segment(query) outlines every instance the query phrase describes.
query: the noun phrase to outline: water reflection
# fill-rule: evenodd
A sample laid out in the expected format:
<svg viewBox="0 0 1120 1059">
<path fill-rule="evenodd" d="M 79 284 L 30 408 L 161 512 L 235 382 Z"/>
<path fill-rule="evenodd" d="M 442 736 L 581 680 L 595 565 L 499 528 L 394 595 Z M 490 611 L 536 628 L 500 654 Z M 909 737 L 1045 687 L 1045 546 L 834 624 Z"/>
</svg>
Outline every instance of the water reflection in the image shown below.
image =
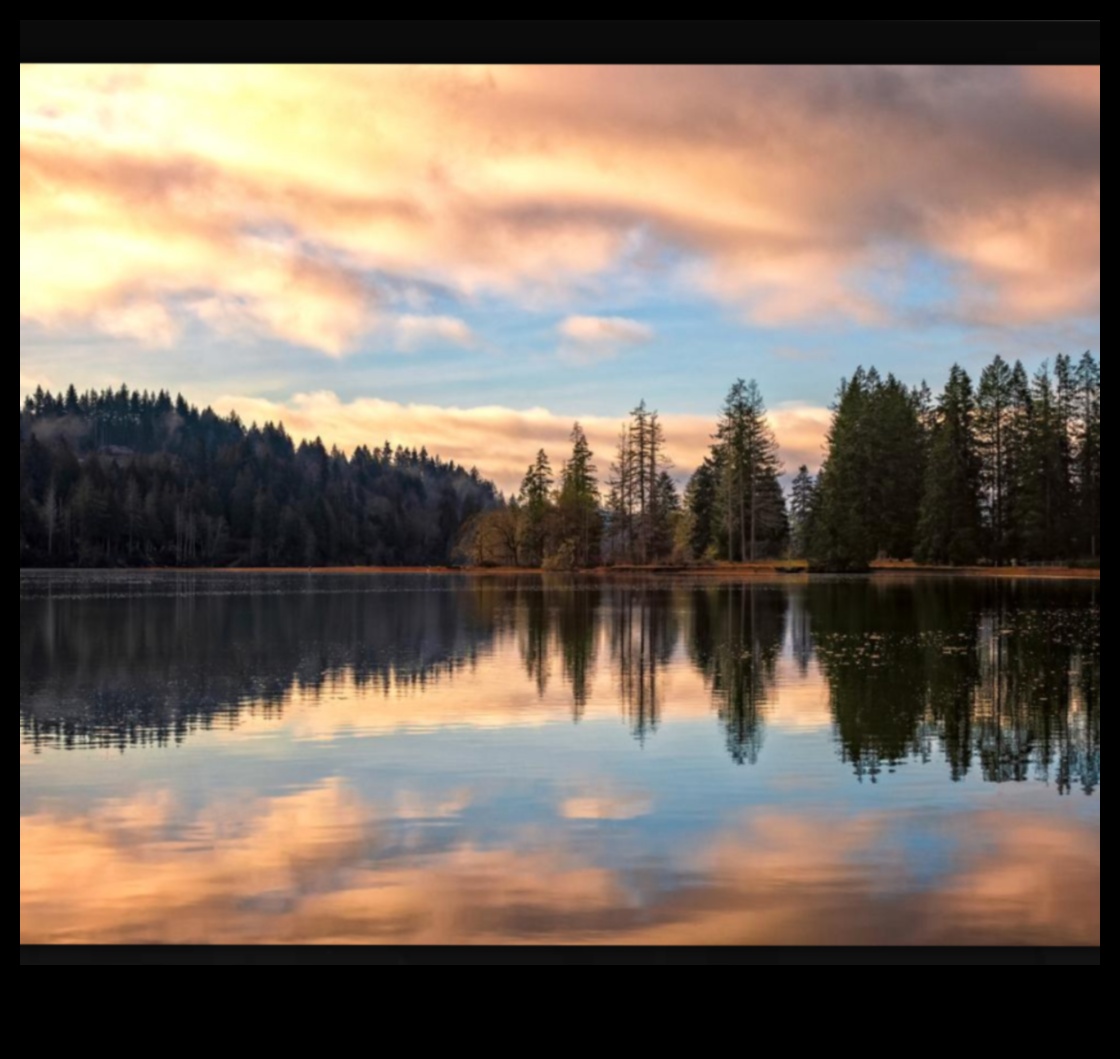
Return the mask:
<svg viewBox="0 0 1120 1059">
<path fill-rule="evenodd" d="M 460 805 L 380 811 L 338 781 L 275 798 L 211 804 L 191 814 L 167 795 L 103 804 L 82 816 L 43 814 L 20 818 L 20 943 L 308 943 L 469 944 L 566 943 L 758 945 L 1086 944 L 1100 943 L 1099 825 L 1052 820 L 1034 815 L 972 812 L 955 815 L 942 836 L 956 851 L 936 880 L 924 883 L 899 850 L 889 815 L 875 812 L 848 817 L 770 810 L 748 813 L 706 838 L 684 866 L 667 862 L 615 865 L 578 843 L 561 825 L 511 846 L 487 848 L 467 840 Z M 587 819 L 587 808 L 572 806 L 573 819 Z"/>
<path fill-rule="evenodd" d="M 523 708 L 563 696 L 576 722 L 611 698 L 638 742 L 647 744 L 673 716 L 690 716 L 695 703 L 682 683 L 689 674 L 700 680 L 734 763 L 753 766 L 763 758 L 767 725 L 796 690 L 792 681 L 824 683 L 838 754 L 860 780 L 876 784 L 905 764 L 943 761 L 948 777 L 960 782 L 976 772 L 990 784 L 1044 780 L 1062 793 L 1097 791 L 1100 783 L 1100 675 L 1099 586 L 928 579 L 733 585 L 683 581 L 432 577 L 373 580 L 338 577 L 20 577 L 20 743 L 33 748 L 136 747 L 182 743 L 193 733 L 257 718 L 280 718 L 294 693 L 306 700 L 344 682 L 373 709 L 378 698 L 397 701 L 408 691 L 418 723 L 435 703 L 427 689 L 462 682 L 468 672 Z M 457 707 L 466 720 L 483 704 L 472 697 Z M 502 661 L 514 649 L 522 675 L 511 674 Z"/>
<path fill-rule="evenodd" d="M 954 780 L 964 779 L 977 764 L 987 782 L 1020 782 L 1033 778 L 1054 783 L 1062 794 L 1076 786 L 1091 794 L 1100 783 L 1099 671 L 1100 667 L 1099 592 L 1038 585 L 920 580 L 914 583 L 815 584 L 806 589 L 806 602 L 816 653 L 828 682 L 839 740 L 845 760 L 852 763 L 858 776 L 873 781 L 910 758 L 927 762 L 940 747 Z"/>
<path fill-rule="evenodd" d="M 729 753 L 736 764 L 756 764 L 762 747 L 764 708 L 777 690 L 776 665 L 786 637 L 790 595 L 780 588 L 754 586 L 747 591 L 733 585 L 694 591 L 689 610 L 693 622 L 689 635 L 689 656 L 711 689 L 726 736 Z"/>
<path fill-rule="evenodd" d="M 1100 586 L 903 579 L 722 584 L 710 580 L 293 576 L 20 575 L 20 941 L 29 942 L 201 943 L 1100 944 Z"/>
</svg>

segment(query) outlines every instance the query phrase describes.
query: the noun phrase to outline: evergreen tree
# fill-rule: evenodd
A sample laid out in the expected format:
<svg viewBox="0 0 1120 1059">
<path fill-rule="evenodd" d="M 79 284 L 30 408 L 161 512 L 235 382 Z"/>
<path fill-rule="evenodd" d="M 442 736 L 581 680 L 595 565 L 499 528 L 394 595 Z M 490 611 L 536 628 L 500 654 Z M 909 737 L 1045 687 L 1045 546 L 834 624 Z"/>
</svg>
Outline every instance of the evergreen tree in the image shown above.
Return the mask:
<svg viewBox="0 0 1120 1059">
<path fill-rule="evenodd" d="M 808 554 L 810 531 L 815 509 L 817 494 L 817 481 L 810 473 L 807 466 L 802 465 L 792 485 L 790 508 L 791 536 L 792 552 L 795 558 L 806 558 Z"/>
<path fill-rule="evenodd" d="M 922 395 L 907 388 L 892 375 L 883 382 L 873 370 L 868 378 L 866 435 L 869 447 L 868 464 L 870 475 L 865 495 L 869 498 L 866 513 L 875 554 L 886 558 L 907 559 L 913 557 L 916 541 L 918 515 L 924 490 L 924 475 L 927 441 L 922 422 Z"/>
<path fill-rule="evenodd" d="M 1078 406 L 1077 417 L 1077 494 L 1078 546 L 1082 555 L 1094 559 L 1099 557 L 1101 519 L 1100 512 L 1100 366 L 1090 353 L 1086 353 L 1077 369 Z"/>
<path fill-rule="evenodd" d="M 682 506 L 676 484 L 668 471 L 662 470 L 658 476 L 655 486 L 655 517 L 651 552 L 659 561 L 670 557 L 674 551 L 677 523 L 682 513 Z"/>
<path fill-rule="evenodd" d="M 610 488 L 608 502 L 610 557 L 612 562 L 634 563 L 635 535 L 635 488 L 634 457 L 630 441 L 631 437 L 629 424 L 621 430 L 615 462 L 611 466 Z"/>
<path fill-rule="evenodd" d="M 868 483 L 873 472 L 867 441 L 867 376 L 861 367 L 851 381 L 842 382 L 827 439 L 828 452 L 818 480 L 817 516 L 813 521 L 808 550 L 813 567 L 836 572 L 865 571 L 875 557 L 877 546 L 871 534 L 868 519 Z"/>
<path fill-rule="evenodd" d="M 818 496 L 808 540 L 808 554 L 815 566 L 836 571 L 865 571 L 876 557 L 905 559 L 913 557 L 930 441 L 927 386 L 911 391 L 891 375 L 884 381 L 876 370 L 864 371 L 861 367 L 850 382 L 842 383 L 828 440 L 828 453 L 818 481 Z"/>
<path fill-rule="evenodd" d="M 631 414 L 631 419 L 621 434 L 616 461 L 612 464 L 608 508 L 611 561 L 645 565 L 665 558 L 666 541 L 672 542 L 672 525 L 674 512 L 666 509 L 660 486 L 661 475 L 671 468 L 665 453 L 665 437 L 659 414 L 649 410 L 644 400 Z"/>
<path fill-rule="evenodd" d="M 719 471 L 712 457 L 708 457 L 694 475 L 686 491 L 685 506 L 689 520 L 688 537 L 687 543 L 690 556 L 693 560 L 702 560 L 715 548 L 716 524 L 718 496 Z"/>
<path fill-rule="evenodd" d="M 718 455 L 714 461 L 723 474 L 718 491 L 727 550 L 726 557 L 731 561 L 754 561 L 758 559 L 760 542 L 780 548 L 786 527 L 785 507 L 780 488 L 774 489 L 781 471 L 777 442 L 766 418 L 766 407 L 757 383 L 738 380 L 733 386 L 725 402 L 716 435 Z"/>
<path fill-rule="evenodd" d="M 554 482 L 551 466 L 545 450 L 539 450 L 535 463 L 529 467 L 522 485 L 519 499 L 522 512 L 520 546 L 521 564 L 530 567 L 538 567 L 544 562 L 548 542 L 549 518 L 552 511 L 551 499 Z"/>
<path fill-rule="evenodd" d="M 1020 556 L 1028 562 L 1047 562 L 1068 558 L 1072 548 L 1071 520 L 1073 504 L 1071 429 L 1072 406 L 1067 366 L 1061 365 L 1057 387 L 1048 365 L 1044 364 L 1035 375 L 1030 385 L 1029 405 L 1016 500 L 1016 518 L 1020 528 Z"/>
<path fill-rule="evenodd" d="M 1017 452 L 1013 442 L 1015 427 L 1014 375 L 1010 366 L 999 356 L 983 373 L 977 394 L 975 428 L 978 450 L 981 461 L 981 508 L 984 532 L 985 552 L 997 565 L 1003 565 L 1014 552 L 1014 543 L 1011 537 L 1011 501 L 1015 477 Z"/>
<path fill-rule="evenodd" d="M 975 405 L 971 380 L 965 371 L 955 365 L 938 408 L 927 468 L 925 497 L 922 504 L 916 556 L 923 563 L 962 565 L 974 564 L 980 557 L 980 481 L 981 469 L 973 427 Z"/>
<path fill-rule="evenodd" d="M 602 520 L 600 512 L 600 493 L 592 453 L 585 433 L 580 424 L 576 423 L 571 434 L 572 455 L 562 470 L 558 499 L 561 546 L 569 551 L 575 567 L 584 568 L 596 565 L 600 559 Z"/>
</svg>

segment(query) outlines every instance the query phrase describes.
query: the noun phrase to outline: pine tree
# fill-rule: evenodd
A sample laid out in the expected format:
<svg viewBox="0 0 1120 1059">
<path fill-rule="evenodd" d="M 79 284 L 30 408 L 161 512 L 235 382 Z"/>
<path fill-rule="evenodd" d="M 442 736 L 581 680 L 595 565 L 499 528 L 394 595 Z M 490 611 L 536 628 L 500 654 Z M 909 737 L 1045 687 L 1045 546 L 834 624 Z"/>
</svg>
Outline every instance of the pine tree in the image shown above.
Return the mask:
<svg viewBox="0 0 1120 1059">
<path fill-rule="evenodd" d="M 1061 354 L 1055 360 L 1055 397 L 1054 401 L 1055 423 L 1054 487 L 1056 491 L 1056 511 L 1054 525 L 1053 559 L 1069 559 L 1075 555 L 1077 530 L 1075 451 L 1077 436 L 1077 420 L 1078 390 L 1075 369 L 1069 356 Z"/>
<path fill-rule="evenodd" d="M 608 501 L 608 511 L 610 523 L 610 557 L 612 562 L 634 563 L 635 535 L 635 490 L 634 455 L 632 450 L 630 429 L 628 424 L 621 432 L 615 461 L 611 467 L 610 489 Z"/>
<path fill-rule="evenodd" d="M 658 562 L 670 557 L 674 550 L 677 522 L 681 515 L 682 507 L 676 484 L 668 471 L 662 470 L 659 474 L 654 486 L 654 509 L 656 516 L 653 525 L 651 552 Z"/>
<path fill-rule="evenodd" d="M 867 441 L 867 376 L 861 367 L 850 381 L 842 382 L 827 439 L 828 453 L 818 479 L 817 516 L 813 521 L 809 547 L 809 556 L 813 567 L 833 572 L 865 572 L 876 555 L 877 545 L 870 532 L 867 517 L 868 482 L 873 471 Z"/>
<path fill-rule="evenodd" d="M 1077 419 L 1077 496 L 1078 544 L 1081 554 L 1092 559 L 1099 558 L 1100 536 L 1100 366 L 1090 353 L 1086 353 L 1079 364 L 1077 371 L 1078 404 Z"/>
<path fill-rule="evenodd" d="M 890 375 L 885 381 L 874 368 L 866 372 L 861 368 L 849 382 L 842 383 L 828 440 L 828 453 L 818 481 L 817 503 L 807 543 L 808 556 L 816 567 L 839 571 L 865 571 L 876 557 L 906 559 L 914 555 L 930 440 L 930 398 L 927 386 L 912 391 Z"/>
<path fill-rule="evenodd" d="M 610 525 L 610 550 L 614 561 L 645 565 L 665 557 L 660 552 L 672 514 L 664 509 L 658 485 L 661 474 L 671 468 L 665 453 L 665 436 L 658 412 L 649 410 L 644 401 L 632 412 L 630 422 L 623 428 L 615 461 L 612 465 L 608 506 Z"/>
<path fill-rule="evenodd" d="M 810 473 L 807 466 L 802 465 L 792 484 L 790 510 L 792 552 L 795 558 L 806 558 L 808 553 L 810 530 L 815 508 L 817 493 L 817 481 Z"/>
<path fill-rule="evenodd" d="M 550 462 L 544 450 L 539 450 L 535 463 L 529 467 L 520 492 L 520 504 L 522 513 L 521 553 L 522 565 L 536 567 L 542 564 L 546 555 L 549 516 L 551 511 L 551 500 L 554 481 Z"/>
<path fill-rule="evenodd" d="M 1006 506 L 1006 528 L 1005 558 L 1009 561 L 1023 561 L 1026 557 L 1026 524 L 1023 517 L 1025 498 L 1035 483 L 1027 480 L 1030 473 L 1030 445 L 1033 402 L 1029 377 L 1021 361 L 1017 361 L 1011 373 L 1010 390 L 1010 409 L 1008 419 L 1006 445 L 1009 454 L 1008 461 L 1009 465 Z"/>
<path fill-rule="evenodd" d="M 760 542 L 774 543 L 782 537 L 785 526 L 784 499 L 780 505 L 775 500 L 781 496 L 780 486 L 775 493 L 773 486 L 781 472 L 777 442 L 767 420 L 765 404 L 757 383 L 738 380 L 731 389 L 725 402 L 716 435 L 718 456 L 715 461 L 721 469 L 720 497 L 729 560 L 754 561 L 758 559 Z"/>
<path fill-rule="evenodd" d="M 1012 368 L 999 356 L 982 374 L 977 396 L 975 427 L 978 449 L 981 461 L 981 508 L 984 528 L 985 552 L 997 565 L 1003 565 L 1012 553 L 1014 544 L 1010 538 L 1012 484 L 1015 478 L 1015 461 L 1017 454 L 1012 442 L 1014 427 L 1014 377 Z"/>
<path fill-rule="evenodd" d="M 715 544 L 719 472 L 712 457 L 708 457 L 694 475 L 686 491 L 685 506 L 689 520 L 688 543 L 689 552 L 693 560 L 703 560 Z"/>
<path fill-rule="evenodd" d="M 584 568 L 598 564 L 602 532 L 602 521 L 600 513 L 600 495 L 592 453 L 585 433 L 580 424 L 576 422 L 571 433 L 572 455 L 563 468 L 558 496 L 559 516 L 563 545 L 570 549 L 575 567 Z"/>
<path fill-rule="evenodd" d="M 923 563 L 966 565 L 975 563 L 980 557 L 980 479 L 981 469 L 973 427 L 975 405 L 971 380 L 965 371 L 958 366 L 953 366 L 948 384 L 940 402 L 929 455 L 925 495 L 922 505 L 916 556 Z"/>
<path fill-rule="evenodd" d="M 911 391 L 890 374 L 884 382 L 874 370 L 868 375 L 865 412 L 866 422 L 864 432 L 868 445 L 867 464 L 869 477 L 864 494 L 867 498 L 865 517 L 876 554 L 885 558 L 906 559 L 913 557 L 916 540 L 918 515 L 924 489 L 927 441 L 922 423 L 922 394 Z"/>
<path fill-rule="evenodd" d="M 1072 407 L 1068 375 L 1064 365 L 1056 388 L 1048 365 L 1044 364 L 1034 376 L 1029 390 L 1029 408 L 1016 501 L 1016 519 L 1020 528 L 1022 557 L 1029 562 L 1049 562 L 1067 558 L 1071 550 L 1072 462 L 1070 438 Z"/>
</svg>

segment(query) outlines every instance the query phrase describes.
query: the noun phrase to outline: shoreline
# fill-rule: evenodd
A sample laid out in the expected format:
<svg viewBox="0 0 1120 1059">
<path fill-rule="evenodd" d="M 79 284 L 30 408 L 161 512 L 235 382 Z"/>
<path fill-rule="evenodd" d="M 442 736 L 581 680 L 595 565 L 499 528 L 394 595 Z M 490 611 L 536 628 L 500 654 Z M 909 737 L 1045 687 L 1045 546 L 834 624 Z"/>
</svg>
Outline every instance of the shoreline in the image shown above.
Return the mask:
<svg viewBox="0 0 1120 1059">
<path fill-rule="evenodd" d="M 602 567 L 577 571 L 545 571 L 512 567 L 486 568 L 408 567 L 208 567 L 188 568 L 170 567 L 68 568 L 49 570 L 45 568 L 21 568 L 21 573 L 46 572 L 69 573 L 97 572 L 112 573 L 173 573 L 192 574 L 357 576 L 366 577 L 393 576 L 460 576 L 470 578 L 529 576 L 574 576 L 608 578 L 663 576 L 684 576 L 725 581 L 754 580 L 806 581 L 816 577 L 869 577 L 885 575 L 920 575 L 971 579 L 1100 581 L 1100 570 L 1058 567 L 1017 567 L 1013 568 L 921 566 L 910 563 L 873 563 L 870 574 L 840 575 L 813 575 L 800 563 L 782 564 L 778 561 L 741 564 L 727 564 L 711 567 Z"/>
</svg>

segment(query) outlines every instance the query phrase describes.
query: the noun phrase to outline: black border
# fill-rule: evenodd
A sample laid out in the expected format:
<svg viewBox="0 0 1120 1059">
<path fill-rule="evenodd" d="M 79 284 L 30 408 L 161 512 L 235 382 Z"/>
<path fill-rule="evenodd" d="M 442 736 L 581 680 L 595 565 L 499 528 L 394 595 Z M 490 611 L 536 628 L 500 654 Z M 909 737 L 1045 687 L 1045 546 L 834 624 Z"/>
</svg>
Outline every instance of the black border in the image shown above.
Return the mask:
<svg viewBox="0 0 1120 1059">
<path fill-rule="evenodd" d="M 420 965 L 467 966 L 575 966 L 598 965 L 627 966 L 667 965 L 706 966 L 742 965 L 749 966 L 1100 966 L 1100 950 L 1096 949 L 907 949 L 826 949 L 570 948 L 566 949 L 436 948 L 361 948 L 275 947 L 149 948 L 95 947 L 49 948 L 20 946 L 20 966 L 181 966 L 405 966 Z"/>
<path fill-rule="evenodd" d="M 902 20 L 790 21 L 742 20 L 475 20 L 469 21 L 317 20 L 20 20 L 20 62 L 284 62 L 361 63 L 384 62 L 590 63 L 965 64 L 1043 64 L 1100 65 L 1100 20 Z M 629 965 L 866 966 L 1100 966 L 1100 949 L 907 949 L 621 949 L 367 948 L 209 947 L 203 948 L 21 947 L 20 966 L 186 965 L 191 966 Z"/>
<path fill-rule="evenodd" d="M 413 62 L 552 63 L 631 63 L 926 64 L 1047 64 L 1100 65 L 1100 20 L 463 20 L 20 20 L 20 62 L 310 62 L 333 63 Z"/>
</svg>

